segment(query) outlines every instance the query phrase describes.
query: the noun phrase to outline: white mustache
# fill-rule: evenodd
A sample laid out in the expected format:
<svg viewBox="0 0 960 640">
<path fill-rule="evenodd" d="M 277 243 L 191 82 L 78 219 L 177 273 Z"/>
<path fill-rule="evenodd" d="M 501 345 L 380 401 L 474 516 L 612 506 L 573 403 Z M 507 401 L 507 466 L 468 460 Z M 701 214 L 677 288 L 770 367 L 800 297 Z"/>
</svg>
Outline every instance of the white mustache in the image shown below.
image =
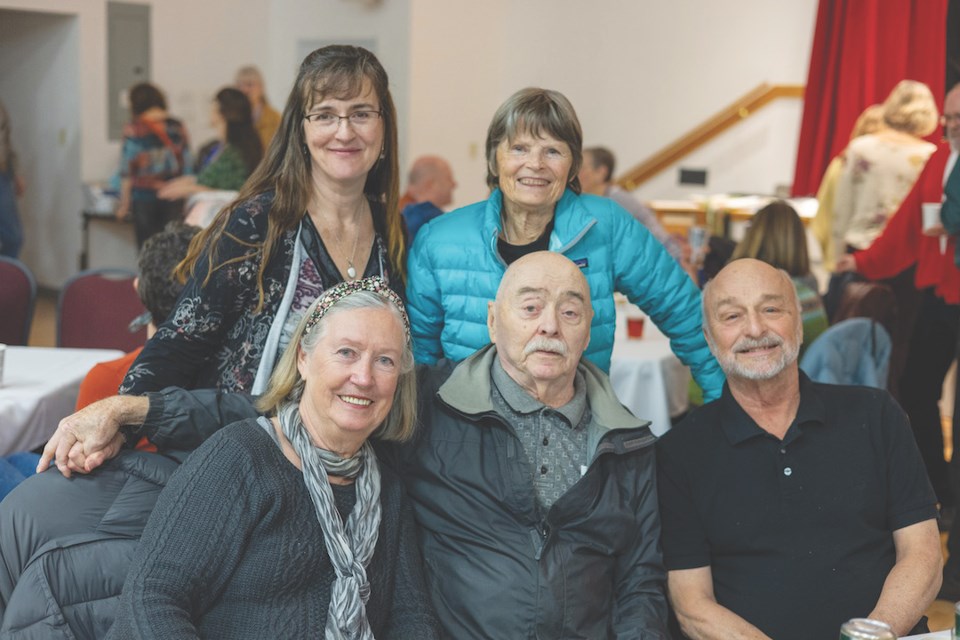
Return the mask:
<svg viewBox="0 0 960 640">
<path fill-rule="evenodd" d="M 783 345 L 783 339 L 776 336 L 769 336 L 760 339 L 742 338 L 733 345 L 733 350 L 735 353 L 744 352 L 749 350 L 775 347 Z"/>
<path fill-rule="evenodd" d="M 525 356 L 537 351 L 542 351 L 553 352 L 563 356 L 567 355 L 567 347 L 565 343 L 560 340 L 543 337 L 536 337 L 528 343 L 523 351 L 523 355 Z"/>
</svg>

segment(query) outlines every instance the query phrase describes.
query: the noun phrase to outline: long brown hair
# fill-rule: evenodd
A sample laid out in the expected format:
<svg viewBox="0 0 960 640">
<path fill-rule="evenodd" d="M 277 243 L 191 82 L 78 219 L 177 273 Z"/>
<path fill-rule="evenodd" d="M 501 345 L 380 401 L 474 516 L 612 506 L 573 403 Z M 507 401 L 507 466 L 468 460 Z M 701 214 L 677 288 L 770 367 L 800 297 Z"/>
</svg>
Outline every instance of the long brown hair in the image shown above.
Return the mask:
<svg viewBox="0 0 960 640">
<path fill-rule="evenodd" d="M 809 258 L 807 250 L 805 229 L 799 216 L 792 206 L 781 200 L 777 200 L 760 209 L 752 218 L 744 237 L 734 250 L 731 260 L 743 258 L 752 258 L 760 260 L 785 271 L 791 276 L 804 276 L 810 273 Z"/>
<path fill-rule="evenodd" d="M 220 212 L 209 227 L 194 239 L 188 254 L 177 268 L 177 274 L 182 280 L 192 275 L 203 250 L 209 248 L 207 281 L 214 270 L 261 253 L 257 278 L 258 302 L 256 311 L 261 311 L 264 299 L 263 274 L 282 235 L 299 224 L 307 208 L 311 191 L 311 165 L 303 128 L 303 118 L 315 102 L 330 96 L 346 99 L 360 94 L 364 81 L 369 81 L 379 100 L 384 129 L 384 148 L 381 157 L 368 174 L 363 191 L 371 204 L 375 229 L 385 239 L 393 274 L 405 283 L 404 240 L 399 209 L 399 171 L 397 145 L 397 119 L 386 72 L 375 56 L 361 46 L 333 45 L 312 51 L 303 61 L 283 112 L 279 130 L 270 143 L 263 160 L 244 185 L 235 203 Z M 248 200 L 272 190 L 276 193 L 269 213 L 266 236 L 262 244 L 246 243 L 224 230 L 234 210 Z M 225 237 L 250 247 L 248 254 L 219 263 L 217 257 L 219 243 Z"/>
<path fill-rule="evenodd" d="M 231 87 L 227 87 L 220 90 L 215 97 L 217 108 L 226 125 L 226 142 L 239 151 L 248 173 L 252 173 L 263 157 L 262 143 L 253 123 L 252 106 L 248 98 L 239 90 Z"/>
</svg>

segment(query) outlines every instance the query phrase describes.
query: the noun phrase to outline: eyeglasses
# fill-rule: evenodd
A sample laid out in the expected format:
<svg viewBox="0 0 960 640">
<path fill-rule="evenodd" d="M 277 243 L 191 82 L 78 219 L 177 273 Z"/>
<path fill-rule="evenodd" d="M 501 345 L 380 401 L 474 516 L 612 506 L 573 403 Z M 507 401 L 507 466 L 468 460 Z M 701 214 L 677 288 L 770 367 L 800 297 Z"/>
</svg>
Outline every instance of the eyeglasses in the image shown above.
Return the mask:
<svg viewBox="0 0 960 640">
<path fill-rule="evenodd" d="M 944 113 L 941 118 L 942 123 L 947 124 L 953 122 L 960 122 L 960 113 Z"/>
<path fill-rule="evenodd" d="M 323 112 L 306 114 L 304 117 L 312 126 L 322 129 L 327 129 L 331 130 L 339 127 L 341 121 L 346 120 L 353 128 L 358 130 L 370 127 L 381 116 L 381 112 L 374 110 L 358 110 L 343 116 L 330 112 Z"/>
</svg>

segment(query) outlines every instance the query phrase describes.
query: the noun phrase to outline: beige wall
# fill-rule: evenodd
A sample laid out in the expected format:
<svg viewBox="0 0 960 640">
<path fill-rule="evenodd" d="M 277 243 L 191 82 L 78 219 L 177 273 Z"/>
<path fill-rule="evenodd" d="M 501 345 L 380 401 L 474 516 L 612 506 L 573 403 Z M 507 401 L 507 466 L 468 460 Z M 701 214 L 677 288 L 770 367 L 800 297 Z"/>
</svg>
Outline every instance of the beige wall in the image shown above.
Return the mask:
<svg viewBox="0 0 960 640">
<path fill-rule="evenodd" d="M 210 97 L 241 64 L 256 63 L 266 72 L 270 100 L 280 108 L 294 77 L 302 41 L 373 40 L 391 79 L 400 115 L 402 160 L 433 152 L 451 159 L 459 184 L 456 206 L 485 197 L 483 144 L 486 128 L 497 105 L 518 88 L 534 84 L 560 90 L 570 97 L 583 122 L 586 144 L 607 144 L 618 154 L 622 168 L 638 162 L 760 82 L 804 83 L 817 5 L 816 0 L 703 2 L 699 0 L 490 0 L 384 0 L 373 8 L 356 0 L 142 0 L 153 7 L 153 80 L 168 91 L 172 111 L 186 121 L 196 145 L 212 134 L 207 124 Z M 66 137 L 76 142 L 80 180 L 104 180 L 116 167 L 119 148 L 106 134 L 106 0 L 0 0 L 0 10 L 52 12 L 75 16 L 76 59 L 79 67 L 77 121 Z M 710 170 L 709 190 L 769 190 L 792 179 L 800 106 L 782 104 L 735 129 L 683 164 Z M 28 233 L 26 257 L 39 261 L 40 282 L 57 287 L 75 268 L 79 245 L 76 187 L 55 184 L 46 188 L 72 189 L 73 196 L 61 198 Z M 689 191 L 675 186 L 675 171 L 669 171 L 638 192 L 648 198 L 672 197 Z M 38 258 L 52 243 L 61 258 L 46 265 Z M 27 200 L 25 218 L 40 215 L 28 210 L 38 203 Z M 104 260 L 122 252 L 104 247 Z M 42 118 L 44 104 L 26 117 Z M 39 152 L 22 148 L 25 158 Z M 42 166 L 57 167 L 49 159 Z"/>
<path fill-rule="evenodd" d="M 729 2 L 626 0 L 492 0 L 481 3 L 412 0 L 410 157 L 431 151 L 450 157 L 460 184 L 455 204 L 465 204 L 484 196 L 483 139 L 493 110 L 512 92 L 530 84 L 559 90 L 569 96 L 581 119 L 586 144 L 611 146 L 624 169 L 637 163 L 762 82 L 804 84 L 818 1 L 770 2 L 766 0 L 736 0 Z M 777 184 L 791 182 L 801 110 L 799 100 L 760 113 L 748 126 L 734 130 L 683 164 L 710 170 L 709 190 L 770 190 Z M 693 190 L 677 187 L 675 169 L 660 176 L 637 193 L 646 198 L 676 197 Z"/>
</svg>

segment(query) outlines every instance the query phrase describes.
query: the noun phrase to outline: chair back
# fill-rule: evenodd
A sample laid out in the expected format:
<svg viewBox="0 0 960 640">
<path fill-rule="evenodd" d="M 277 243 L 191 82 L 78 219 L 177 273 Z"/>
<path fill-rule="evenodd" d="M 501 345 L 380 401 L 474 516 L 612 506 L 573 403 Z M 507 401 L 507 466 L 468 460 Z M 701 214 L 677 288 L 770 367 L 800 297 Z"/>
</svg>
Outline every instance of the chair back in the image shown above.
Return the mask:
<svg viewBox="0 0 960 640">
<path fill-rule="evenodd" d="M 872 319 L 880 323 L 891 335 L 895 335 L 899 319 L 900 311 L 897 298 L 890 286 L 877 282 L 863 282 L 855 281 L 846 285 L 835 313 L 831 318 L 835 324 L 853 317 L 863 317 Z"/>
<path fill-rule="evenodd" d="M 826 330 L 806 349 L 799 366 L 813 381 L 832 384 L 860 385 L 886 389 L 891 349 L 890 335 L 880 323 L 870 318 L 857 317 L 838 322 Z"/>
<path fill-rule="evenodd" d="M 81 272 L 68 280 L 60 292 L 57 309 L 57 347 L 120 349 L 128 353 L 146 342 L 146 328 L 133 333 L 128 330 L 129 322 L 146 312 L 133 286 L 134 272 L 121 269 L 95 269 Z"/>
<path fill-rule="evenodd" d="M 27 346 L 36 300 L 36 282 L 29 268 L 17 259 L 0 256 L 0 343 L 19 346 Z"/>
</svg>

